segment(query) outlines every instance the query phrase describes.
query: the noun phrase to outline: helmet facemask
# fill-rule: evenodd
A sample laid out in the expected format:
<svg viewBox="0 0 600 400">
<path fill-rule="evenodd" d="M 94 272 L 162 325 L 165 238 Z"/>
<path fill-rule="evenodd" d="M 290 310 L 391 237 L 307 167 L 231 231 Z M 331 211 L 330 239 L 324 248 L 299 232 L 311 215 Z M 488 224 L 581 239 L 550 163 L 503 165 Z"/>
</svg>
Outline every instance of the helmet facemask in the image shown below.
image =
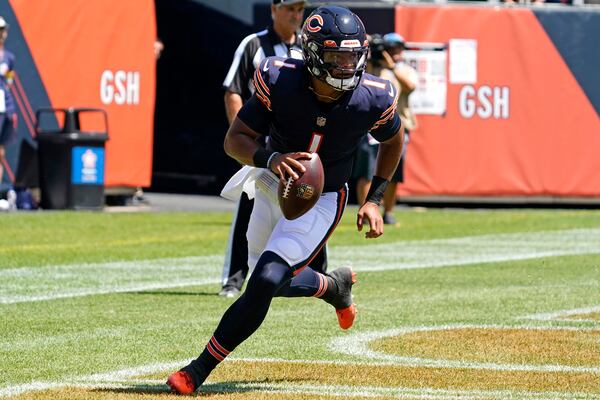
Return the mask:
<svg viewBox="0 0 600 400">
<path fill-rule="evenodd" d="M 337 90 L 344 91 L 354 90 L 359 83 L 362 75 L 365 69 L 368 50 L 367 46 L 347 47 L 325 47 L 313 41 L 306 44 L 305 53 L 308 55 L 306 63 L 311 74 L 320 80 Z"/>
</svg>

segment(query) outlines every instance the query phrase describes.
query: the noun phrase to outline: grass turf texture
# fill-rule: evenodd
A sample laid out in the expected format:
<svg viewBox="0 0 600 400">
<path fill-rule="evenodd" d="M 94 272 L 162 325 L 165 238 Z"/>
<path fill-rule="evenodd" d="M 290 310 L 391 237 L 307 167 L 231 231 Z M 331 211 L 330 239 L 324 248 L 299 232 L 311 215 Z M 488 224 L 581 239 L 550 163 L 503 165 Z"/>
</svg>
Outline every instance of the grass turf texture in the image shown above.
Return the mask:
<svg viewBox="0 0 600 400">
<path fill-rule="evenodd" d="M 598 321 L 600 324 L 600 312 L 595 312 L 597 313 L 592 313 L 576 315 L 570 317 L 570 319 L 579 320 L 583 320 Z"/>
<path fill-rule="evenodd" d="M 594 367 L 600 365 L 600 355 L 599 348 L 600 330 L 583 331 L 552 329 L 518 329 L 476 328 L 456 327 L 458 328 L 413 333 L 397 336 L 373 344 L 372 348 L 391 354 L 432 359 L 459 360 L 519 364 L 552 364 L 586 366 Z"/>
<path fill-rule="evenodd" d="M 482 390 L 478 398 L 503 398 L 492 390 L 558 392 L 561 397 L 600 396 L 598 357 L 585 358 L 585 354 L 600 354 L 600 336 L 589 329 L 598 327 L 598 310 L 549 321 L 535 321 L 522 318 L 531 314 L 600 306 L 600 242 L 597 251 L 584 254 L 434 268 L 361 272 L 354 293 L 360 310 L 357 322 L 348 334 L 339 330 L 331 307 L 315 299 L 275 299 L 265 322 L 256 334 L 234 352 L 235 357 L 331 361 L 331 364 L 298 364 L 231 361 L 220 366 L 210 380 L 222 383 L 228 393 L 213 398 L 319 398 L 306 387 L 294 393 L 265 393 L 267 389 L 238 387 L 230 382 L 275 383 L 292 388 L 296 384 L 369 386 L 369 394 L 386 399 L 394 394 L 373 388 L 408 387 L 402 395 L 409 398 L 428 388 L 458 391 Z M 181 361 L 197 356 L 231 301 L 215 297 L 219 285 L 214 284 L 102 294 L 44 301 L 28 301 L 0 305 L 3 322 L 0 326 L 0 390 L 35 382 L 66 383 L 85 376 L 137 366 Z M 5 239 L 0 246 L 0 271 L 31 270 L 60 265 L 146 260 L 217 255 L 221 259 L 227 239 L 231 215 L 215 213 L 110 214 L 57 212 L 1 215 L 0 229 Z M 366 241 L 354 226 L 356 208 L 349 208 L 330 242 L 330 253 L 335 257 L 337 247 L 415 241 L 495 234 L 600 228 L 600 211 L 399 211 L 400 228 L 387 229 L 385 236 L 375 241 Z M 455 360 L 494 362 L 534 365 L 541 363 L 593 367 L 587 372 L 500 371 L 493 369 L 432 368 L 414 365 L 363 366 L 351 363 L 375 361 L 367 358 L 341 354 L 331 346 L 332 339 L 357 333 L 406 327 L 470 324 L 478 328 L 396 336 L 371 344 L 372 348 L 389 354 Z M 18 398 L 156 398 L 167 387 L 159 383 L 144 386 L 131 379 L 120 389 L 59 389 L 21 394 Z M 523 331 L 521 327 L 580 327 L 567 338 L 561 330 Z M 172 367 L 153 375 L 153 379 L 165 379 Z M 408 351 L 396 345 L 410 337 Z M 441 393 L 438 398 L 452 398 L 452 393 Z M 540 398 L 554 398 L 547 393 Z"/>
</svg>

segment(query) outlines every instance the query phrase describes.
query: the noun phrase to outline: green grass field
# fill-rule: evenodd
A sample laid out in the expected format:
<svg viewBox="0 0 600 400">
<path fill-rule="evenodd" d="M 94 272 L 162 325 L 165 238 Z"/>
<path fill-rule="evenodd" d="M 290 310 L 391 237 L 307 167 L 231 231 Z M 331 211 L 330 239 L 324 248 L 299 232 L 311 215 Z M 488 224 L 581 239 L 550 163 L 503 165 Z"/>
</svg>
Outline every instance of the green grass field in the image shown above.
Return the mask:
<svg viewBox="0 0 600 400">
<path fill-rule="evenodd" d="M 332 307 L 317 299 L 275 299 L 263 326 L 218 367 L 198 395 L 218 399 L 326 399 L 340 396 L 356 398 L 459 399 L 600 399 L 600 211 L 570 210 L 469 210 L 402 210 L 397 213 L 400 226 L 388 228 L 382 238 L 366 241 L 354 226 L 356 208 L 350 206 L 330 242 L 330 268 L 352 263 L 359 276 L 353 291 L 359 312 L 353 329 L 340 331 Z M 0 214 L 0 397 L 24 399 L 130 399 L 175 398 L 164 383 L 168 375 L 199 354 L 231 300 L 216 297 L 231 215 L 226 213 L 143 213 L 121 214 L 74 212 Z"/>
</svg>

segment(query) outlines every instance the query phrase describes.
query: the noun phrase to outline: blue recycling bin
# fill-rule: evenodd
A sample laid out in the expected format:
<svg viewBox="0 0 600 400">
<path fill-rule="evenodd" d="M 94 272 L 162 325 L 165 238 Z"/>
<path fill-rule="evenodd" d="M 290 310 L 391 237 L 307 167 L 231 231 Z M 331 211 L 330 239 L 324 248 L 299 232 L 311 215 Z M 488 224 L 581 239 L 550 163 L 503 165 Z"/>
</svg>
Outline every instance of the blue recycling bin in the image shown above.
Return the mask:
<svg viewBox="0 0 600 400">
<path fill-rule="evenodd" d="M 104 207 L 105 144 L 108 139 L 108 125 L 106 112 L 102 109 L 86 108 L 44 108 L 36 111 L 36 127 L 38 147 L 39 167 L 39 176 L 41 196 L 40 206 L 44 209 L 78 209 L 99 210 Z M 84 113 L 102 113 L 104 124 L 104 131 L 81 131 L 80 116 Z M 57 129 L 48 129 L 43 127 L 40 122 L 49 119 L 44 117 L 48 112 L 57 115 L 63 114 L 62 126 Z"/>
</svg>

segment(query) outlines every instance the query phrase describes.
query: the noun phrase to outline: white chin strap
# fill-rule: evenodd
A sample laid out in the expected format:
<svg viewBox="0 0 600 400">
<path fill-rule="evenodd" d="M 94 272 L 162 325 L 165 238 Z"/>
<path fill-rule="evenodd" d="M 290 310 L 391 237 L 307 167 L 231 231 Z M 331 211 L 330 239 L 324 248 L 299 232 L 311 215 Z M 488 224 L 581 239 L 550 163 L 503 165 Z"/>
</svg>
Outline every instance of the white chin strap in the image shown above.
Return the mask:
<svg viewBox="0 0 600 400">
<path fill-rule="evenodd" d="M 358 82 L 358 77 L 354 75 L 350 78 L 346 79 L 334 78 L 327 74 L 325 80 L 327 84 L 338 90 L 353 90 L 357 86 Z"/>
</svg>

